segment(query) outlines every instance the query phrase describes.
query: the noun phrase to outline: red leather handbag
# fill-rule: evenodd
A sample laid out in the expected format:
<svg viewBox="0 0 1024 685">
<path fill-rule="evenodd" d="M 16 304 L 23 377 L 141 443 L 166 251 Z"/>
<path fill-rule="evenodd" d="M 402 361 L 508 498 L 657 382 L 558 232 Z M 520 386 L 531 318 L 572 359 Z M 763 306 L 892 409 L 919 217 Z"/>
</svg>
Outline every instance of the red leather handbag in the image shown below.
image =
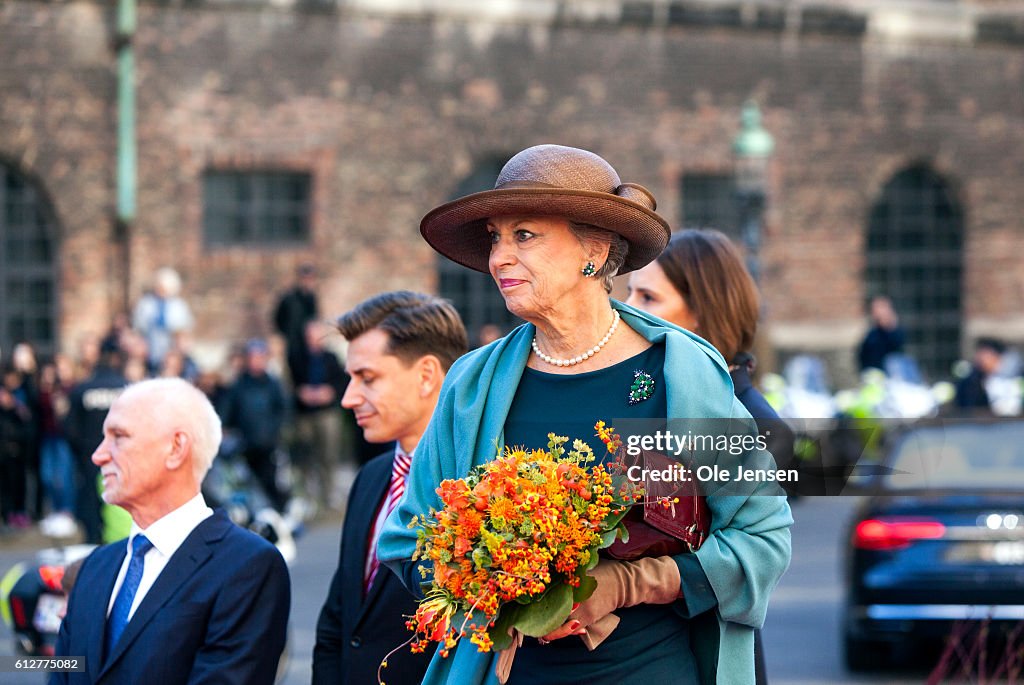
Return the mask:
<svg viewBox="0 0 1024 685">
<path fill-rule="evenodd" d="M 634 505 L 623 520 L 629 533 L 628 541 L 617 541 L 605 550 L 609 557 L 621 560 L 631 560 L 643 557 L 663 556 L 697 551 L 708 535 L 711 517 L 705 497 L 701 495 L 699 485 L 691 476 L 690 481 L 645 479 L 644 485 L 646 493 L 643 503 Z M 645 451 L 634 457 L 625 456 L 626 467 L 640 466 L 642 470 L 667 472 L 673 469 L 678 472 L 680 463 L 660 453 Z M 666 507 L 662 502 L 664 497 L 671 501 L 678 498 L 679 502 Z"/>
</svg>

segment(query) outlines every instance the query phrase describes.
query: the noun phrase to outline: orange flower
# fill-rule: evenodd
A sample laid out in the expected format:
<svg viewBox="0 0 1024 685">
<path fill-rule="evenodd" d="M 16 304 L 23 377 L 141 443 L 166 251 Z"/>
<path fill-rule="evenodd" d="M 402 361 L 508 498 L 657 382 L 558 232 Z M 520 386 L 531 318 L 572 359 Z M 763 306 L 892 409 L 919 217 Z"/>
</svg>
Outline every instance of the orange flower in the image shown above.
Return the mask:
<svg viewBox="0 0 1024 685">
<path fill-rule="evenodd" d="M 516 510 L 511 500 L 504 497 L 500 497 L 491 501 L 490 506 L 489 513 L 491 520 L 500 518 L 506 521 L 511 521 L 515 519 Z"/>
<path fill-rule="evenodd" d="M 464 480 L 444 480 L 437 489 L 437 493 L 445 504 L 449 507 L 457 510 L 466 508 L 469 503 L 469 498 L 470 490 Z"/>
<path fill-rule="evenodd" d="M 464 479 L 443 481 L 437 489 L 443 508 L 413 522 L 419 528 L 415 558 L 431 560 L 434 566 L 431 590 L 407 624 L 415 633 L 412 651 L 423 651 L 430 642 L 440 643 L 440 653 L 445 657 L 464 635 L 481 651 L 490 651 L 494 646 L 492 630 L 504 603 L 519 601 L 529 607 L 557 585 L 579 586 L 583 570 L 602 544 L 602 534 L 615 529 L 608 519 L 636 500 L 636 488 L 604 465 L 590 465 L 594 458 L 589 446 L 577 439 L 567 453 L 569 439 L 549 434 L 548 450 L 510 447 L 493 461 L 474 468 Z M 600 422 L 594 428 L 611 453 L 622 443 L 614 429 Z"/>
</svg>

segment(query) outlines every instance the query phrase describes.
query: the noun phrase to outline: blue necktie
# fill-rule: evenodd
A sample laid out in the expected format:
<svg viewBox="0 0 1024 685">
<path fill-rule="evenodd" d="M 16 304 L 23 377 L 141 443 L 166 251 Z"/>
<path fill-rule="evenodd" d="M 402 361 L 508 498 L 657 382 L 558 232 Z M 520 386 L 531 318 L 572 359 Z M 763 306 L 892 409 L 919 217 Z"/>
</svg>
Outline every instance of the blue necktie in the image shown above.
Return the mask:
<svg viewBox="0 0 1024 685">
<path fill-rule="evenodd" d="M 162 297 L 157 297 L 157 313 L 155 322 L 155 327 L 158 329 L 163 330 L 167 328 L 166 315 L 167 301 Z"/>
<path fill-rule="evenodd" d="M 152 548 L 152 544 L 143 534 L 139 534 L 132 540 L 132 556 L 125 576 L 107 621 L 106 628 L 105 657 L 109 655 L 117 643 L 129 621 L 130 611 L 143 574 L 144 564 L 144 557 L 147 551 Z"/>
</svg>

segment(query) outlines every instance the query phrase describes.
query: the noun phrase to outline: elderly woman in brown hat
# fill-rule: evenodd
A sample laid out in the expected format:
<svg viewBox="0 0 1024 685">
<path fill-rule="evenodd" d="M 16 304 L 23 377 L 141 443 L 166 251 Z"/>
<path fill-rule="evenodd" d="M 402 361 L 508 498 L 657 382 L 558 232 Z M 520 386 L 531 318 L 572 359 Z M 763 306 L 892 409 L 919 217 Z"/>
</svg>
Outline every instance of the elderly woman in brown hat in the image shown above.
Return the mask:
<svg viewBox="0 0 1024 685">
<path fill-rule="evenodd" d="M 494 190 L 472 194 L 436 208 L 424 217 L 420 232 L 437 251 L 456 262 L 492 275 L 510 311 L 528 322 L 505 337 L 463 357 L 452 368 L 408 476 L 405 497 L 388 520 L 378 544 L 378 557 L 417 590 L 420 562 L 410 562 L 417 536 L 408 526 L 413 517 L 441 507 L 436 488 L 443 479 L 464 477 L 473 466 L 494 458 L 494 443 L 544 448 L 549 432 L 582 438 L 591 434 L 597 420 L 750 419 L 733 395 L 727 367 L 719 353 L 702 339 L 609 298 L 612 277 L 643 267 L 662 251 L 670 237 L 667 222 L 657 214 L 653 194 L 637 184 L 625 183 L 604 159 L 586 150 L 544 144 L 518 153 L 501 170 Z M 512 659 L 479 652 L 465 640 L 446 659 L 435 654 L 424 683 L 634 683 L 659 678 L 676 683 L 753 683 L 753 630 L 763 622 L 769 593 L 789 563 L 791 517 L 786 501 L 763 483 L 738 496 L 707 496 L 712 521 L 708 540 L 694 553 L 622 561 L 604 560 L 594 569 L 598 589 L 545 641 L 527 638 Z M 770 467 L 770 455 L 762 451 L 744 455 L 744 465 Z M 636 391 L 634 381 L 643 377 L 645 391 Z"/>
</svg>

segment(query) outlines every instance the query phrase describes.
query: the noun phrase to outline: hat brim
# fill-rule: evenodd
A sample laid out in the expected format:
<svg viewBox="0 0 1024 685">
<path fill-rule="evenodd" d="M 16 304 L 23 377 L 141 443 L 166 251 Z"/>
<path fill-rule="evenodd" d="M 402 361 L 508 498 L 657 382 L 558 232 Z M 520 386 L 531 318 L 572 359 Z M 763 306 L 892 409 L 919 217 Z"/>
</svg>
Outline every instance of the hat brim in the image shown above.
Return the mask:
<svg viewBox="0 0 1024 685">
<path fill-rule="evenodd" d="M 437 207 L 421 220 L 420 231 L 426 241 L 438 252 L 455 262 L 477 271 L 489 273 L 490 239 L 485 229 L 487 219 L 500 216 L 540 216 L 559 217 L 599 227 L 621 235 L 629 243 L 629 251 L 619 274 L 638 269 L 653 261 L 666 247 L 671 233 L 667 222 L 655 212 L 634 201 L 610 194 L 593 191 L 530 187 L 497 189 L 471 194 Z"/>
</svg>

